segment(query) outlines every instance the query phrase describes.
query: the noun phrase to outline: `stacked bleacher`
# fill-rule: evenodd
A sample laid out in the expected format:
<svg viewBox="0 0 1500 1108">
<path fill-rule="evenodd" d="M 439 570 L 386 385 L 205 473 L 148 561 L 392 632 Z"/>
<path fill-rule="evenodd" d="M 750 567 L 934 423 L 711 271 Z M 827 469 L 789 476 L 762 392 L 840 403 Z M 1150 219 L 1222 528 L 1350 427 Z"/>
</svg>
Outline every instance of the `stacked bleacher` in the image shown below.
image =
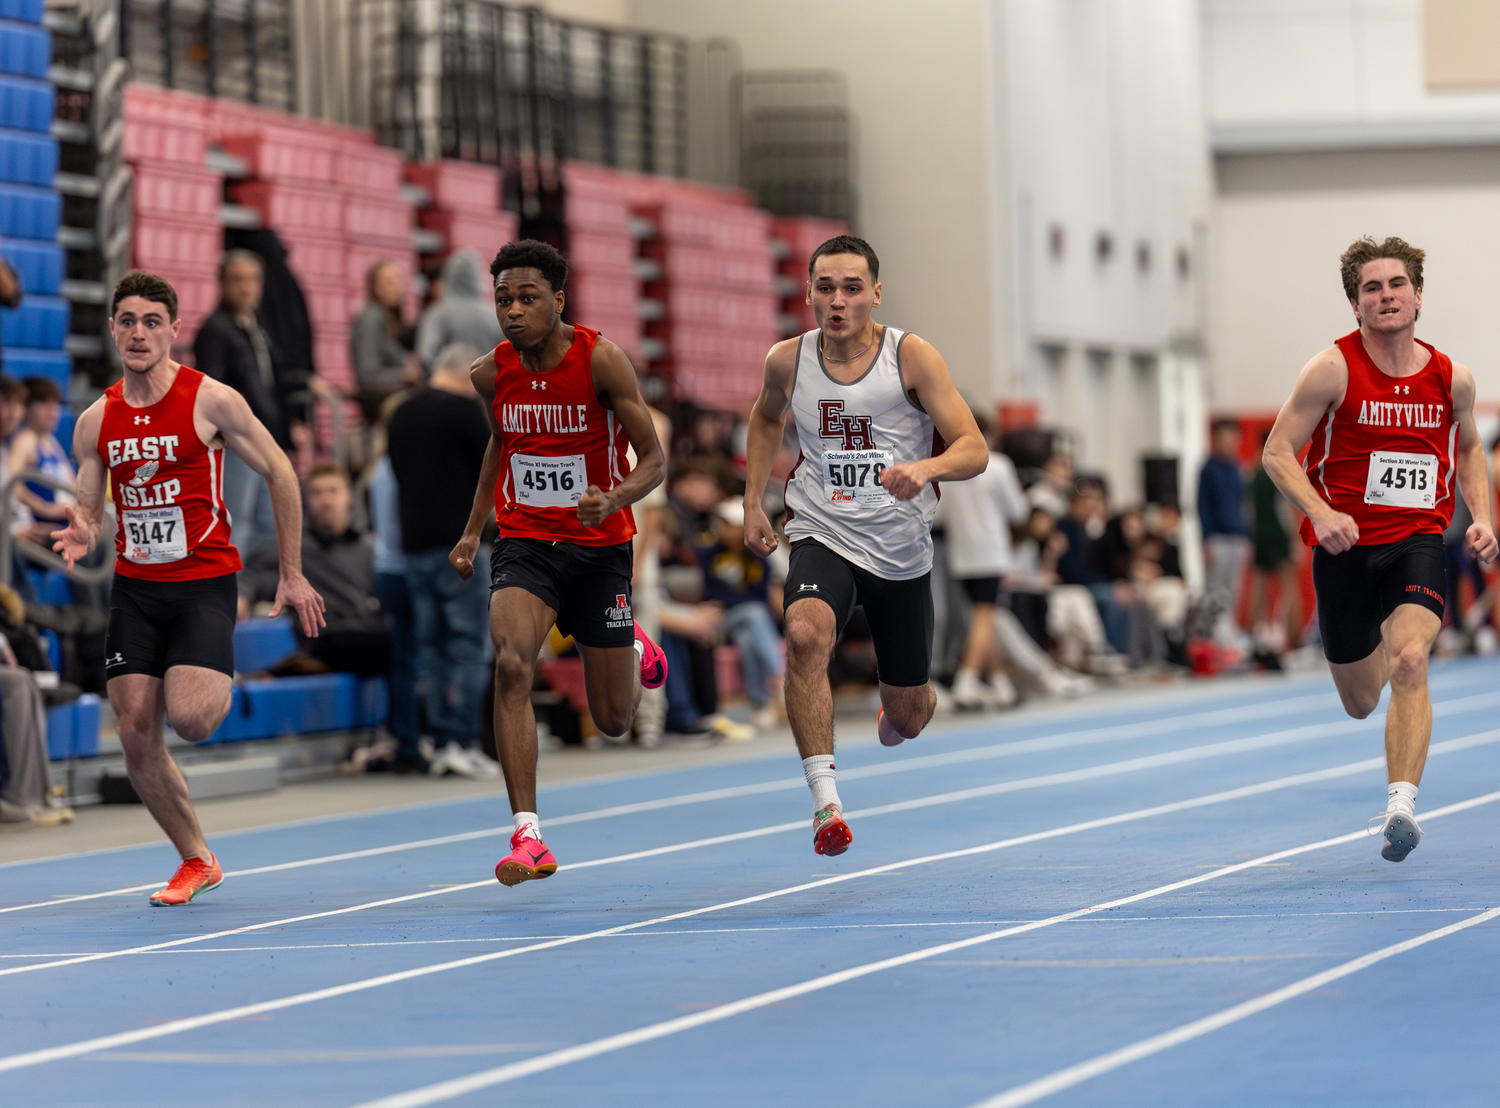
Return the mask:
<svg viewBox="0 0 1500 1108">
<path fill-rule="evenodd" d="M 641 283 L 636 271 L 637 241 L 631 232 L 630 201 L 654 199 L 655 179 L 586 163 L 568 162 L 562 171 L 566 193 L 565 220 L 569 266 L 568 299 L 573 320 L 600 331 L 639 362 L 644 362 L 644 330 L 640 313 Z"/>
<path fill-rule="evenodd" d="M 209 140 L 208 99 L 191 94 L 131 83 L 126 87 L 123 104 L 123 155 L 134 173 L 134 225 L 132 265 L 163 276 L 177 290 L 181 323 L 173 354 L 192 365 L 191 348 L 201 323 L 216 309 L 218 299 L 217 266 L 225 242 L 219 214 L 223 196 L 223 174 L 205 166 Z"/>
<path fill-rule="evenodd" d="M 777 265 L 781 297 L 779 309 L 783 334 L 788 336 L 807 332 L 817 326 L 811 306 L 806 303 L 806 287 L 809 261 L 814 250 L 824 242 L 836 236 L 850 233 L 848 225 L 842 222 L 814 217 L 784 217 L 773 220 L 772 233 L 778 244 L 779 261 Z"/>
<path fill-rule="evenodd" d="M 453 160 L 444 160 L 434 163 L 407 163 L 406 179 L 427 193 L 430 202 L 419 214 L 420 226 L 443 236 L 443 252 L 423 255 L 423 267 L 435 267 L 448 253 L 465 248 L 473 251 L 486 267 L 501 246 L 517 236 L 518 216 L 501 209 L 501 173 L 496 167 Z"/>
<path fill-rule="evenodd" d="M 52 187 L 58 167 L 58 143 L 50 134 L 54 113 L 55 89 L 47 79 L 51 58 L 51 33 L 42 26 L 43 0 L 5 0 L 0 5 L 0 145 L 0 252 L 19 276 L 26 296 L 18 309 L 0 309 L 0 337 L 5 371 L 18 378 L 36 375 L 56 378 L 65 397 L 70 394 L 72 361 L 64 349 L 71 314 L 69 302 L 57 294 L 65 277 L 66 252 L 55 242 L 61 216 L 61 196 Z M 64 435 L 72 417 L 65 415 Z"/>
</svg>

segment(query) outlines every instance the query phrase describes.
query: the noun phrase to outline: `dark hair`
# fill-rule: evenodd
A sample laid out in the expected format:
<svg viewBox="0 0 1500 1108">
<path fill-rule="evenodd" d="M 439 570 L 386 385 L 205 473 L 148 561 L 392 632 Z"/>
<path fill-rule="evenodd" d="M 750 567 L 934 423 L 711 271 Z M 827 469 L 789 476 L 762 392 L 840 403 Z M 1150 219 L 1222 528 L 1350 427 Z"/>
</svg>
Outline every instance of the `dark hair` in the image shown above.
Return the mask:
<svg viewBox="0 0 1500 1108">
<path fill-rule="evenodd" d="M 826 255 L 845 254 L 855 254 L 864 258 L 869 269 L 872 281 L 879 281 L 879 260 L 870 244 L 863 239 L 852 235 L 838 235 L 819 245 L 809 259 L 808 268 L 809 278 L 812 278 L 815 264 L 818 258 Z"/>
<path fill-rule="evenodd" d="M 228 267 L 235 262 L 251 262 L 264 274 L 264 261 L 260 255 L 252 251 L 241 248 L 234 248 L 226 251 L 222 256 L 218 266 L 217 279 L 222 284 Z"/>
<path fill-rule="evenodd" d="M 1217 435 L 1220 431 L 1229 430 L 1242 434 L 1242 429 L 1241 424 L 1237 420 L 1230 418 L 1220 418 L 1213 421 L 1211 428 L 1211 434 Z"/>
<path fill-rule="evenodd" d="M 8 374 L 0 373 L 0 397 L 15 402 L 24 402 L 27 396 L 27 390 L 18 380 Z"/>
<path fill-rule="evenodd" d="M 123 276 L 114 289 L 110 312 L 112 319 L 122 299 L 133 296 L 160 303 L 167 309 L 169 320 L 176 321 L 178 317 L 178 299 L 174 288 L 168 281 L 158 275 L 140 270 L 132 270 Z"/>
<path fill-rule="evenodd" d="M 512 241 L 503 246 L 495 256 L 490 267 L 492 279 L 497 280 L 503 271 L 514 268 L 536 268 L 554 292 L 563 290 L 568 276 L 569 263 L 552 245 L 535 240 L 528 239 Z"/>
<path fill-rule="evenodd" d="M 313 465 L 307 472 L 303 479 L 304 488 L 315 480 L 327 477 L 335 477 L 343 481 L 347 487 L 351 485 L 349 473 L 343 468 L 332 462 L 324 462 Z"/>
<path fill-rule="evenodd" d="M 59 384 L 52 378 L 44 376 L 30 376 L 23 379 L 21 383 L 25 390 L 27 403 L 56 402 L 61 403 L 63 396 Z"/>
<path fill-rule="evenodd" d="M 1075 479 L 1072 495 L 1077 496 L 1096 494 L 1107 500 L 1108 496 L 1107 483 L 1102 477 L 1094 476 L 1081 476 Z"/>
<path fill-rule="evenodd" d="M 1359 300 L 1358 288 L 1363 265 L 1378 259 L 1387 258 L 1401 261 L 1413 286 L 1419 293 L 1423 288 L 1423 265 L 1426 252 L 1393 235 L 1378 243 L 1372 237 L 1366 236 L 1357 240 L 1345 251 L 1340 260 L 1342 284 L 1347 298 L 1352 301 Z"/>
</svg>

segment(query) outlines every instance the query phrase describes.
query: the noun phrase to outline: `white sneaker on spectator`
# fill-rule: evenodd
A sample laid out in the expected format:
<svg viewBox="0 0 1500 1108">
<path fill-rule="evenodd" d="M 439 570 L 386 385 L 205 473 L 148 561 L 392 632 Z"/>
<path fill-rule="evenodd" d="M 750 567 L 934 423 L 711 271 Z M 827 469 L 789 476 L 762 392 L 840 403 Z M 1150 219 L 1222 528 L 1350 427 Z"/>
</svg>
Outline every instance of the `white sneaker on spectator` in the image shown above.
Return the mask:
<svg viewBox="0 0 1500 1108">
<path fill-rule="evenodd" d="M 471 776 L 475 779 L 492 779 L 500 776 L 501 770 L 500 765 L 479 748 L 476 747 L 463 751 L 472 769 Z"/>
<path fill-rule="evenodd" d="M 774 705 L 768 704 L 755 711 L 752 717 L 752 722 L 757 731 L 764 732 L 775 730 L 782 725 L 782 720 Z"/>
<path fill-rule="evenodd" d="M 966 711 L 981 710 L 989 705 L 990 697 L 987 690 L 974 670 L 961 667 L 955 675 L 951 691 L 954 703 L 958 709 Z"/>
<path fill-rule="evenodd" d="M 1009 708 L 1017 704 L 1020 698 L 1017 690 L 1014 684 L 1005 672 L 996 670 L 984 685 L 988 702 L 993 706 L 999 708 Z"/>
<path fill-rule="evenodd" d="M 1059 698 L 1075 698 L 1087 695 L 1096 690 L 1096 685 L 1092 678 L 1084 675 L 1069 674 L 1058 668 L 1050 667 L 1041 671 L 1038 680 L 1038 686 L 1043 696 Z"/>
<path fill-rule="evenodd" d="M 475 772 L 464 749 L 455 742 L 449 742 L 446 746 L 436 752 L 430 762 L 429 775 L 440 777 L 450 773 L 467 777 L 472 776 Z"/>
<path fill-rule="evenodd" d="M 1111 649 L 1106 649 L 1090 652 L 1084 665 L 1087 672 L 1097 676 L 1122 676 L 1130 671 L 1130 662 L 1128 657 Z"/>
</svg>

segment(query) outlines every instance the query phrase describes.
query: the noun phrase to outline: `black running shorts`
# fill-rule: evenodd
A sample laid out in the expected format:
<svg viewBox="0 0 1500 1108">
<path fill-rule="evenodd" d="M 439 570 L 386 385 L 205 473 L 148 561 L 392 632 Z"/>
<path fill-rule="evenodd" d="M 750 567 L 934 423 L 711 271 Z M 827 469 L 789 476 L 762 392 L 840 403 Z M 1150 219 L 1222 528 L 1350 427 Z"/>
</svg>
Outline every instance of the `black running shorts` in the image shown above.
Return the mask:
<svg viewBox="0 0 1500 1108">
<path fill-rule="evenodd" d="M 1314 549 L 1312 567 L 1317 599 L 1320 632 L 1328 662 L 1347 665 L 1368 657 L 1381 643 L 1381 624 L 1402 604 L 1419 604 L 1442 618 L 1446 585 L 1445 550 L 1441 534 L 1419 534 L 1396 543 L 1360 545 L 1335 556 L 1320 546 Z"/>
<path fill-rule="evenodd" d="M 597 548 L 527 538 L 500 538 L 495 542 L 491 559 L 491 591 L 518 587 L 538 597 L 556 612 L 557 629 L 586 646 L 605 648 L 631 646 L 634 640 L 631 581 L 633 562 L 631 542 Z"/>
<path fill-rule="evenodd" d="M 1000 579 L 997 575 L 987 577 L 979 577 L 957 578 L 958 582 L 971 603 L 997 605 L 1000 593 Z"/>
<path fill-rule="evenodd" d="M 105 651 L 105 668 L 107 679 L 135 673 L 160 678 L 173 666 L 188 665 L 212 669 L 232 676 L 235 670 L 233 637 L 236 622 L 237 594 L 235 573 L 187 581 L 149 581 L 115 574 L 112 585 Z"/>
<path fill-rule="evenodd" d="M 835 612 L 837 631 L 841 635 L 856 604 L 862 605 L 870 628 L 880 682 L 897 687 L 916 687 L 928 682 L 934 632 L 934 611 L 930 573 L 908 580 L 890 581 L 854 564 L 810 537 L 792 542 L 784 596 L 786 606 L 810 597 L 826 602 Z"/>
</svg>

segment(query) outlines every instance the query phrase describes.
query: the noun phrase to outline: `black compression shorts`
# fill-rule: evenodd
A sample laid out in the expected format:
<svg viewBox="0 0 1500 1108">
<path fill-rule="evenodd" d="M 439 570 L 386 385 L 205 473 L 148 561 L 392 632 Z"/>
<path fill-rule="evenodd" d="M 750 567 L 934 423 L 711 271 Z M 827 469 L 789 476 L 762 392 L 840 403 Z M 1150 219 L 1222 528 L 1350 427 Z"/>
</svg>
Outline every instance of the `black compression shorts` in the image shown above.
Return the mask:
<svg viewBox="0 0 1500 1108">
<path fill-rule="evenodd" d="M 134 673 L 160 678 L 173 666 L 188 665 L 212 669 L 232 676 L 235 670 L 233 637 L 236 620 L 237 598 L 236 574 L 178 582 L 141 580 L 116 574 L 112 584 L 106 642 L 105 670 L 108 679 Z"/>
<path fill-rule="evenodd" d="M 1347 665 L 1365 659 L 1380 646 L 1382 623 L 1402 604 L 1419 604 L 1443 618 L 1446 583 L 1444 541 L 1439 534 L 1419 534 L 1396 543 L 1361 545 L 1334 556 L 1321 547 L 1314 548 L 1312 569 L 1317 599 L 1320 632 L 1328 662 Z"/>
<path fill-rule="evenodd" d="M 935 624 L 930 573 L 909 580 L 890 581 L 852 563 L 812 538 L 793 541 L 784 595 L 786 606 L 811 597 L 827 602 L 836 616 L 837 633 L 841 634 L 856 604 L 862 604 L 871 633 L 881 683 L 897 687 L 916 687 L 928 682 Z"/>
<path fill-rule="evenodd" d="M 998 603 L 1000 592 L 1000 579 L 997 575 L 987 577 L 970 577 L 957 579 L 960 585 L 971 603 L 977 604 L 981 603 L 994 605 Z"/>
<path fill-rule="evenodd" d="M 491 591 L 518 587 L 538 597 L 556 612 L 557 629 L 586 646 L 605 648 L 632 646 L 635 638 L 631 597 L 632 543 L 595 547 L 525 538 L 500 538 L 495 542 L 491 559 Z"/>
</svg>

